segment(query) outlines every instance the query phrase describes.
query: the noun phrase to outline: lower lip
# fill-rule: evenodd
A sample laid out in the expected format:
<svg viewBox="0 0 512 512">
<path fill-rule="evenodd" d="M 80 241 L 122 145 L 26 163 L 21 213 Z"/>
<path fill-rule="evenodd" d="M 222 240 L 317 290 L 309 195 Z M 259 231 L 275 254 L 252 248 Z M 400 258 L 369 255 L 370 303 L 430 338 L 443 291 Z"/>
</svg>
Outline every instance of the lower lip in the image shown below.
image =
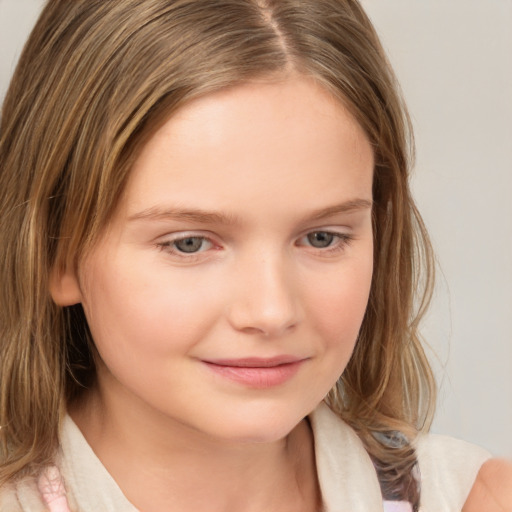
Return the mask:
<svg viewBox="0 0 512 512">
<path fill-rule="evenodd" d="M 247 367 L 227 366 L 204 362 L 205 365 L 213 372 L 227 379 L 244 385 L 252 388 L 263 389 L 278 386 L 291 379 L 298 371 L 303 361 L 294 362 L 270 367 Z"/>
</svg>

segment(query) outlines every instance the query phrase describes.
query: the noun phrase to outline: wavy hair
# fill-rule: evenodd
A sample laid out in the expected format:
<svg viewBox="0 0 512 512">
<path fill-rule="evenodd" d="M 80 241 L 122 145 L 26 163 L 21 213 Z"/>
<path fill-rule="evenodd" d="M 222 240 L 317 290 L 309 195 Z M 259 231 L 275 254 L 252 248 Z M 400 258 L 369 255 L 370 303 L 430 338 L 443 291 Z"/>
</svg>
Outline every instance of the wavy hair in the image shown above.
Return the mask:
<svg viewBox="0 0 512 512">
<path fill-rule="evenodd" d="M 196 97 L 256 78 L 284 76 L 289 70 L 311 76 L 343 103 L 361 125 L 373 147 L 375 159 L 373 191 L 374 272 L 369 301 L 354 353 L 343 375 L 325 401 L 358 432 L 382 477 L 384 495 L 405 487 L 410 495 L 409 475 L 416 458 L 410 443 L 384 443 L 398 431 L 412 440 L 419 430 L 428 428 L 435 396 L 433 377 L 418 336 L 418 322 L 430 299 L 433 276 L 433 261 L 429 240 L 410 193 L 408 181 L 413 158 L 412 130 L 399 88 L 373 26 L 357 0 L 48 0 L 21 56 L 3 105 L 0 128 L 0 240 L 3 248 L 0 264 L 0 431 L 2 451 L 0 483 L 50 460 L 58 443 L 58 426 L 69 401 L 75 399 L 95 378 L 90 335 L 81 307 L 60 308 L 51 301 L 48 284 L 50 270 L 76 263 L 98 237 L 116 207 L 138 151 L 159 126 L 181 106 Z"/>
</svg>

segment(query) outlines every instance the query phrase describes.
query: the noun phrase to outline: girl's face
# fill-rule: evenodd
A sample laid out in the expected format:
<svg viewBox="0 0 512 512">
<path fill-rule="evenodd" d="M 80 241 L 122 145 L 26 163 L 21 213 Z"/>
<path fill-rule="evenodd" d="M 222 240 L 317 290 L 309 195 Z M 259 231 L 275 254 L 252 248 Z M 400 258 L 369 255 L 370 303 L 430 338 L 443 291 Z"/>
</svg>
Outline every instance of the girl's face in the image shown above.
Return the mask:
<svg viewBox="0 0 512 512">
<path fill-rule="evenodd" d="M 176 113 L 149 141 L 136 161 L 123 200 L 107 232 L 81 265 L 77 276 L 67 273 L 53 289 L 54 300 L 61 304 L 82 302 L 101 361 L 98 366 L 98 389 L 110 402 L 167 422 L 224 440 L 271 441 L 285 436 L 322 400 L 344 370 L 351 355 L 365 311 L 371 283 L 373 254 L 371 217 L 373 152 L 362 130 L 348 112 L 312 80 L 299 76 L 279 82 L 246 84 L 194 100 Z"/>
</svg>

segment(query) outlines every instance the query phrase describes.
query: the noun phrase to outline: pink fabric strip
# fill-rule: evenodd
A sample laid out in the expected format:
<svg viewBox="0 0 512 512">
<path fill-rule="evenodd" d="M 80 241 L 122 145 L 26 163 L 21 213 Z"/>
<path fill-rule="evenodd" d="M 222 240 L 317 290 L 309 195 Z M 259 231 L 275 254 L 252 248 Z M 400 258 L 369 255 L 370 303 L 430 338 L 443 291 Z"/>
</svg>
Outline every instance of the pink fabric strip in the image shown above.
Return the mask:
<svg viewBox="0 0 512 512">
<path fill-rule="evenodd" d="M 383 502 L 384 508 L 384 512 L 412 512 L 412 507 L 410 503 L 409 502 L 401 501 L 385 501 Z"/>
<path fill-rule="evenodd" d="M 67 501 L 65 488 L 62 478 L 58 469 L 56 466 L 50 466 L 42 473 L 38 480 L 38 488 L 44 503 L 48 506 L 49 512 L 71 512 Z"/>
</svg>

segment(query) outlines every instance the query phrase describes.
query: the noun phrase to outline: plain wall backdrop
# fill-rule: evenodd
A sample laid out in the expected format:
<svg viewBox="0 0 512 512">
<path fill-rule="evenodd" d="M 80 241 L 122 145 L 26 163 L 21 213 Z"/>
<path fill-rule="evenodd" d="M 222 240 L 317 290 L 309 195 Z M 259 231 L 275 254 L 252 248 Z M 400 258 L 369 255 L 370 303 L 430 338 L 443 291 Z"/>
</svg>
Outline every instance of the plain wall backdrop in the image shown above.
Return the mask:
<svg viewBox="0 0 512 512">
<path fill-rule="evenodd" d="M 380 35 L 401 83 L 413 119 L 417 143 L 417 162 L 413 186 L 418 204 L 431 234 L 439 262 L 438 283 L 432 308 L 422 328 L 430 347 L 429 352 L 440 386 L 438 409 L 433 430 L 480 444 L 495 453 L 512 459 L 512 77 L 512 0 L 362 0 Z M 42 5 L 42 0 L 0 0 L 0 100 L 4 95 L 19 53 Z"/>
</svg>

